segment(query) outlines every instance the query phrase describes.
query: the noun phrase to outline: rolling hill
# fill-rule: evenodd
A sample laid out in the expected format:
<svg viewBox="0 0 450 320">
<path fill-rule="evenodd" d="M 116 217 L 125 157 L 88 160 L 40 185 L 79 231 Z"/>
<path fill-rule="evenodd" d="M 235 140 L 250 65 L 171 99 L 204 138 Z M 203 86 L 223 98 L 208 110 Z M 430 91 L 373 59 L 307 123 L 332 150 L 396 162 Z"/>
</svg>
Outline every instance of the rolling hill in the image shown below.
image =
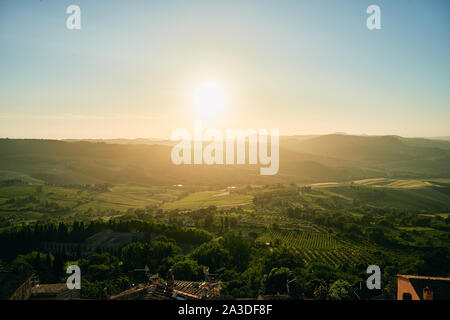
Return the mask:
<svg viewBox="0 0 450 320">
<path fill-rule="evenodd" d="M 186 165 L 177 166 L 172 163 L 170 157 L 171 146 L 166 142 L 146 140 L 132 140 L 132 144 L 120 139 L 120 143 L 97 141 L 77 141 L 0 139 L 0 180 L 20 179 L 33 183 L 46 182 L 60 184 L 76 184 L 108 182 L 153 185 L 170 185 L 174 184 L 205 185 L 267 184 L 285 182 L 296 182 L 309 183 L 329 181 L 341 181 L 374 178 L 443 178 L 450 177 L 450 142 L 425 139 L 415 139 L 392 136 L 356 136 L 337 134 L 331 135 L 306 137 L 300 136 L 280 137 L 280 169 L 278 174 L 273 176 L 259 176 L 260 165 L 252 165 L 202 166 Z"/>
</svg>

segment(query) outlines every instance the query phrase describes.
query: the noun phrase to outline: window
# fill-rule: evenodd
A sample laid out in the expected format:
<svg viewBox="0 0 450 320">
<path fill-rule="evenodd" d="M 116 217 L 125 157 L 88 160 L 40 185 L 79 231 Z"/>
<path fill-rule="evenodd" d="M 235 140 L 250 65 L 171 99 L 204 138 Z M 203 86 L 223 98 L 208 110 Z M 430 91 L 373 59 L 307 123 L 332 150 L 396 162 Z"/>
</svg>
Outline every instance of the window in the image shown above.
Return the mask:
<svg viewBox="0 0 450 320">
<path fill-rule="evenodd" d="M 409 293 L 403 293 L 402 298 L 404 300 L 412 300 L 412 295 Z"/>
</svg>

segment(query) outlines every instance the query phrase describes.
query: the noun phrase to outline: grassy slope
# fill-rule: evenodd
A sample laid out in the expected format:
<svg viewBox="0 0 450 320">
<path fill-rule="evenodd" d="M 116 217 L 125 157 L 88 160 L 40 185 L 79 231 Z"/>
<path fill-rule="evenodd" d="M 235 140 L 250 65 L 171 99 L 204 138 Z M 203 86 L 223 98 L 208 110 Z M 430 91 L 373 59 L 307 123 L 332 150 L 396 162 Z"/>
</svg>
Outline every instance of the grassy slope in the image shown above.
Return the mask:
<svg viewBox="0 0 450 320">
<path fill-rule="evenodd" d="M 400 179 L 402 180 L 379 178 L 377 179 L 367 179 L 354 181 L 352 185 L 348 183 L 321 184 L 312 186 L 313 188 L 319 190 L 324 194 L 335 196 L 348 201 L 356 200 L 365 204 L 381 207 L 389 207 L 404 208 L 434 212 L 446 212 L 450 207 L 450 189 L 445 185 L 441 185 L 432 181 L 414 179 L 410 180 Z"/>
<path fill-rule="evenodd" d="M 49 140 L 22 140 L 0 139 L 0 181 L 16 178 L 35 183 L 44 181 L 59 184 L 96 183 L 107 182 L 118 184 L 171 185 L 176 184 L 223 186 L 245 184 L 264 184 L 288 182 L 300 182 L 309 183 L 331 181 L 340 181 L 382 177 L 407 178 L 437 178 L 450 176 L 450 151 L 445 144 L 437 143 L 433 140 L 416 142 L 391 136 L 377 137 L 368 137 L 337 135 L 331 135 L 302 139 L 296 138 L 282 139 L 280 145 L 280 172 L 274 176 L 260 176 L 259 171 L 260 165 L 218 166 L 174 166 L 170 159 L 171 147 L 167 145 L 147 144 L 114 144 L 83 142 L 68 142 Z"/>
<path fill-rule="evenodd" d="M 204 191 L 202 192 L 198 192 L 191 194 L 184 198 L 174 202 L 169 202 L 164 204 L 163 209 L 196 209 L 204 207 L 213 206 L 230 206 L 237 205 L 250 204 L 252 200 L 251 196 L 232 193 L 231 194 L 225 191 Z"/>
</svg>

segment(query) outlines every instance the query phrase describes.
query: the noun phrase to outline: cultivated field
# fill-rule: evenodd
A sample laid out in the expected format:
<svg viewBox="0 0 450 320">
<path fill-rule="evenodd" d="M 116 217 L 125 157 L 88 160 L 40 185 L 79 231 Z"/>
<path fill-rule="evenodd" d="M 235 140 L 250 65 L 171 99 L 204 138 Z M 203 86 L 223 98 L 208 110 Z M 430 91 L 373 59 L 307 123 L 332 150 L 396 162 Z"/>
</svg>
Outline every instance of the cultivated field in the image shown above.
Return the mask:
<svg viewBox="0 0 450 320">
<path fill-rule="evenodd" d="M 193 209 L 206 208 L 210 206 L 223 207 L 243 206 L 252 203 L 252 196 L 234 193 L 231 193 L 225 190 L 221 190 L 219 191 L 208 191 L 196 192 L 188 195 L 188 196 L 177 201 L 169 202 L 165 203 L 162 208 L 167 210 L 176 209 Z"/>
<path fill-rule="evenodd" d="M 271 245 L 276 242 L 297 249 L 306 264 L 315 261 L 322 262 L 331 266 L 337 267 L 345 263 L 350 264 L 359 264 L 369 262 L 374 259 L 367 249 L 362 246 L 357 246 L 348 242 L 337 239 L 336 237 L 326 232 L 304 231 L 282 230 L 269 230 L 258 237 L 257 242 Z"/>
</svg>

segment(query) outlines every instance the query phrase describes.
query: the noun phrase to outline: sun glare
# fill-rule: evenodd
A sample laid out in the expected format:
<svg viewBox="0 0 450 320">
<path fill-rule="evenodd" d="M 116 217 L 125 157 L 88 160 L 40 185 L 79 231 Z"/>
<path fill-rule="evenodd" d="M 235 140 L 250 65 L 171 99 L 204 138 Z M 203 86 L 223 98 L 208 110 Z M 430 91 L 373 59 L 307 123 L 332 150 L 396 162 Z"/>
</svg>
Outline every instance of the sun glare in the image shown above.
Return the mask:
<svg viewBox="0 0 450 320">
<path fill-rule="evenodd" d="M 226 98 L 224 88 L 214 83 L 203 83 L 196 88 L 194 95 L 194 104 L 198 113 L 203 116 L 209 116 L 216 115 L 225 107 Z"/>
</svg>

